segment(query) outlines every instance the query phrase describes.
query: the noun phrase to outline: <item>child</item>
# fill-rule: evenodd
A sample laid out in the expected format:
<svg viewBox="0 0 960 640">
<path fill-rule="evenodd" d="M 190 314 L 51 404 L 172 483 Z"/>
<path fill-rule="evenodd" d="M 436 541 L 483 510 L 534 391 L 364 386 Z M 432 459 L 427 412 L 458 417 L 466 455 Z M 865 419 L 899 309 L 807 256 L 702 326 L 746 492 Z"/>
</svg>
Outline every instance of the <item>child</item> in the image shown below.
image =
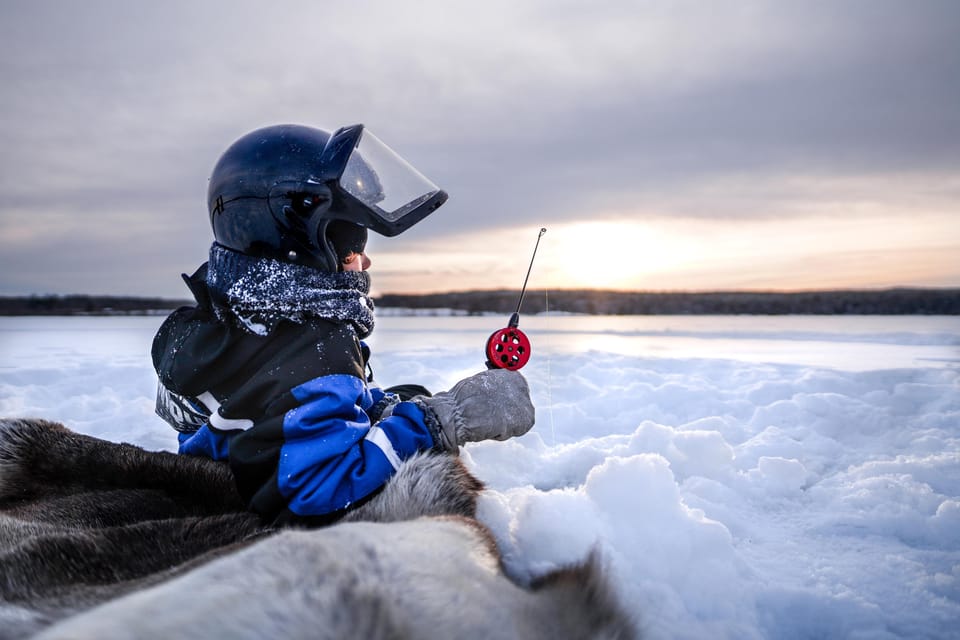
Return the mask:
<svg viewBox="0 0 960 640">
<path fill-rule="evenodd" d="M 180 453 L 228 461 L 243 499 L 267 522 L 314 525 L 328 522 L 379 491 L 403 460 L 421 451 L 457 452 L 459 444 L 486 439 L 505 439 L 528 432 L 535 418 L 526 381 L 519 373 L 502 370 L 483 371 L 434 396 L 388 393 L 372 385 L 367 374 L 369 351 L 361 341 L 373 330 L 374 321 L 365 244 L 368 228 L 390 237 L 401 233 L 443 204 L 447 196 L 358 124 L 331 134 L 310 127 L 283 125 L 259 129 L 239 139 L 221 156 L 210 178 L 208 204 L 215 240 L 207 263 L 185 280 L 198 304 L 177 310 L 163 323 L 154 340 L 152 353 L 159 380 L 157 412 L 179 431 Z"/>
</svg>

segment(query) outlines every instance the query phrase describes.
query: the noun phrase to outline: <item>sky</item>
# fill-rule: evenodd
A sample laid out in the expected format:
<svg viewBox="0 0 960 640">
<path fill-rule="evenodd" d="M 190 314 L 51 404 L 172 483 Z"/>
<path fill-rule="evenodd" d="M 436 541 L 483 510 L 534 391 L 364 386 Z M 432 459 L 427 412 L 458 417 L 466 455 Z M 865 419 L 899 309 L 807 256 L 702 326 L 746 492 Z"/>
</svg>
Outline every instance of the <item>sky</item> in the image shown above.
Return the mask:
<svg viewBox="0 0 960 640">
<path fill-rule="evenodd" d="M 219 155 L 238 137 L 264 125 L 293 122 L 330 130 L 359 121 L 450 194 L 447 205 L 398 238 L 370 238 L 374 294 L 521 287 L 540 227 L 547 227 L 530 279 L 530 287 L 650 290 L 789 290 L 960 285 L 960 3 L 949 0 L 726 1 L 425 1 L 416 3 L 213 0 L 187 2 L 4 0 L 0 13 L 0 295 L 75 293 L 186 297 L 179 275 L 204 262 L 212 239 L 206 208 L 207 179 Z"/>
</svg>

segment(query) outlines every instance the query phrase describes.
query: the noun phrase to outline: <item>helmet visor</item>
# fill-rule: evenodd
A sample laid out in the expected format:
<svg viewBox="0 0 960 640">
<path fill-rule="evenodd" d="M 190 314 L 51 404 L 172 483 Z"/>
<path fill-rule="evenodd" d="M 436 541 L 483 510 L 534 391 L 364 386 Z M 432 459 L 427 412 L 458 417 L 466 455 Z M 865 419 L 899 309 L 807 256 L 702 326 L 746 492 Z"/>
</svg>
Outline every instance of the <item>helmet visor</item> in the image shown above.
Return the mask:
<svg viewBox="0 0 960 640">
<path fill-rule="evenodd" d="M 418 219 L 419 208 L 440 192 L 439 188 L 368 130 L 364 129 L 359 142 L 350 155 L 339 180 L 340 187 L 353 196 L 386 222 L 393 224 L 401 223 L 405 218 Z"/>
</svg>

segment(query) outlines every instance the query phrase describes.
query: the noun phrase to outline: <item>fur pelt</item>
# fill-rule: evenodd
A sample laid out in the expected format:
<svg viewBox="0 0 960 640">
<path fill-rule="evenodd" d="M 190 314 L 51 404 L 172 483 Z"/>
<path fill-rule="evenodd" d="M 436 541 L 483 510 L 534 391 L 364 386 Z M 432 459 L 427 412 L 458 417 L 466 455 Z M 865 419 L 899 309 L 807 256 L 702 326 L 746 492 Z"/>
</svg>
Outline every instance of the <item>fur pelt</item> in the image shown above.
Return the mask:
<svg viewBox="0 0 960 640">
<path fill-rule="evenodd" d="M 521 587 L 504 575 L 496 549 L 486 530 L 470 519 L 443 516 L 396 523 L 345 523 L 315 531 L 286 531 L 150 589 L 131 594 L 48 629 L 40 638 L 126 638 L 134 628 L 138 638 L 202 640 L 212 637 L 259 639 L 268 637 L 333 639 L 456 638 L 483 640 L 579 638 L 633 638 L 632 626 L 610 595 L 596 559 L 549 577 L 533 589 Z"/>
<path fill-rule="evenodd" d="M 492 536 L 475 519 L 477 498 L 482 486 L 455 456 L 424 454 L 408 460 L 380 493 L 325 529 L 276 531 L 245 510 L 226 464 L 109 442 L 72 432 L 46 420 L 0 420 L 0 638 L 24 637 L 48 628 L 48 637 L 370 637 L 632 637 L 631 625 L 611 594 L 595 556 L 576 567 L 547 576 L 532 587 L 519 585 L 504 573 Z"/>
</svg>

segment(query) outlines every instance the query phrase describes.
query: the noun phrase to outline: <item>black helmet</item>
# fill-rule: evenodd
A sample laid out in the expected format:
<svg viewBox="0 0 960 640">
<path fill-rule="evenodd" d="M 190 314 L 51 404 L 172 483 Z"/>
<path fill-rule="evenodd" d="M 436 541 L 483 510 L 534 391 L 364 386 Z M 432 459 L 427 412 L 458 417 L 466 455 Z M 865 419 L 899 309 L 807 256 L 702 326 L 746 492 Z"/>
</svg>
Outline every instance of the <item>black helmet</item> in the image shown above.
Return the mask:
<svg viewBox="0 0 960 640">
<path fill-rule="evenodd" d="M 337 271 L 339 261 L 327 235 L 330 221 L 339 220 L 368 228 L 386 236 L 398 235 L 428 215 L 446 201 L 448 195 L 429 181 L 361 125 L 341 128 L 332 135 L 320 129 L 297 125 L 276 125 L 256 130 L 242 137 L 230 146 L 219 159 L 211 175 L 208 193 L 209 214 L 216 242 L 223 246 L 252 256 L 272 258 L 306 265 L 325 271 Z"/>
</svg>

